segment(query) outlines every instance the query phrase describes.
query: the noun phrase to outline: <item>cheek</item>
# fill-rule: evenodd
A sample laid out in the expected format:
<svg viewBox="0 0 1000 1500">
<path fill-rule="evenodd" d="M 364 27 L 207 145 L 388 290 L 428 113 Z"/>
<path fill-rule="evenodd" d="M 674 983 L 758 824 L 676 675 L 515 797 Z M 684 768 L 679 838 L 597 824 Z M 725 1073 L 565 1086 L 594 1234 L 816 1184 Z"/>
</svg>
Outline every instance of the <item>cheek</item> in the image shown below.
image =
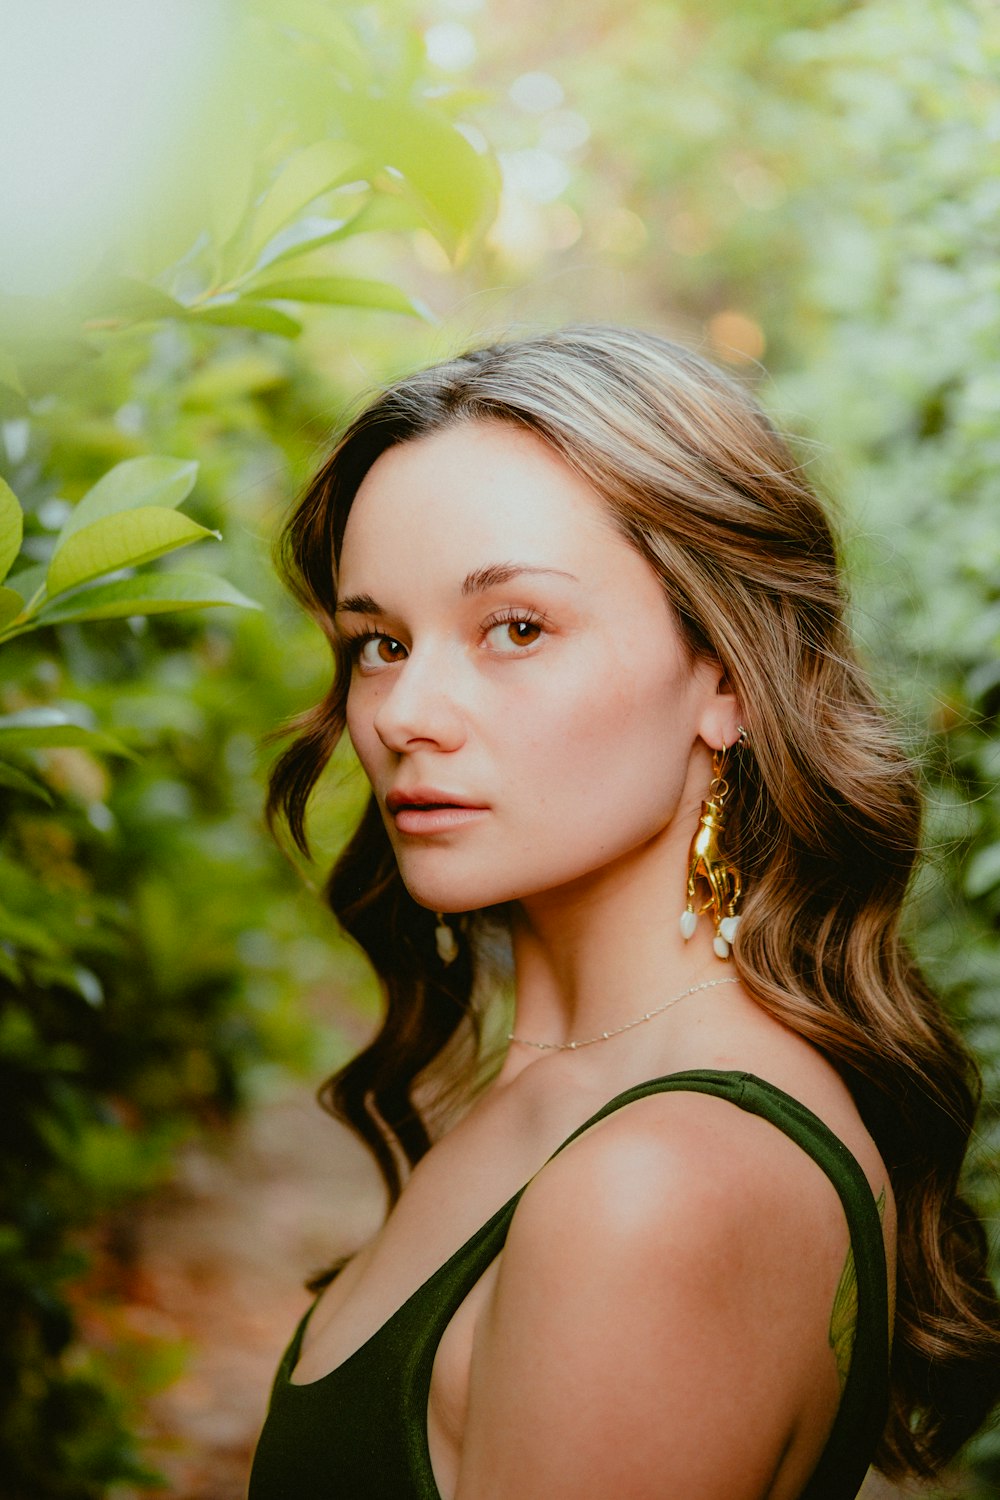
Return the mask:
<svg viewBox="0 0 1000 1500">
<path fill-rule="evenodd" d="M 521 752 L 527 762 L 526 777 L 534 767 L 534 784 L 546 807 L 570 817 L 569 827 L 583 815 L 590 827 L 620 821 L 623 815 L 643 821 L 669 815 L 683 787 L 693 735 L 686 707 L 684 681 L 673 666 L 656 660 L 637 666 L 614 659 L 602 665 L 597 664 L 576 682 L 545 693 L 541 702 L 530 706 L 521 719 L 523 730 Z"/>
<path fill-rule="evenodd" d="M 352 686 L 347 698 L 345 721 L 347 733 L 359 761 L 370 777 L 381 744 L 373 726 L 373 719 L 376 707 L 371 691 L 358 690 Z"/>
</svg>

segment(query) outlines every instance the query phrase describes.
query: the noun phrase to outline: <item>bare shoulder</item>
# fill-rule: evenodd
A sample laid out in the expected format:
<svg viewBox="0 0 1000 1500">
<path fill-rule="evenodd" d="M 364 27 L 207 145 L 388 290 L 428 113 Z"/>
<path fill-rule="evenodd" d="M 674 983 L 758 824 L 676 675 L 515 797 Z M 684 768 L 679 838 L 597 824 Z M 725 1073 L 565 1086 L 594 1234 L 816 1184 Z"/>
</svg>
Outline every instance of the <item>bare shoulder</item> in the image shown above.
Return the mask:
<svg viewBox="0 0 1000 1500">
<path fill-rule="evenodd" d="M 848 1244 L 847 1225 L 834 1187 L 807 1154 L 774 1126 L 719 1098 L 676 1092 L 640 1099 L 584 1133 L 547 1165 L 528 1188 L 514 1216 L 474 1360 L 463 1470 L 457 1498 L 508 1493 L 486 1481 L 508 1462 L 492 1434 L 518 1431 L 518 1462 L 538 1486 L 518 1493 L 558 1496 L 685 1494 L 698 1500 L 781 1500 L 811 1470 L 835 1415 L 839 1386 L 827 1336 L 831 1306 Z"/>
<path fill-rule="evenodd" d="M 833 1259 L 842 1258 L 849 1234 L 836 1190 L 823 1171 L 800 1146 L 772 1124 L 725 1100 L 692 1091 L 647 1095 L 592 1127 L 551 1161 L 529 1187 L 514 1219 L 507 1247 L 510 1263 L 534 1262 L 540 1245 L 563 1241 L 581 1258 L 604 1254 L 638 1265 L 649 1255 L 661 1263 L 665 1244 L 699 1267 L 710 1250 L 716 1273 L 726 1266 L 735 1277 L 748 1275 L 755 1260 L 773 1265 L 771 1248 L 777 1248 L 779 1262 L 800 1251 L 804 1231 L 815 1248 L 829 1243 Z M 748 1254 L 748 1235 L 756 1251 Z M 787 1231 L 795 1229 L 791 1248 Z"/>
</svg>

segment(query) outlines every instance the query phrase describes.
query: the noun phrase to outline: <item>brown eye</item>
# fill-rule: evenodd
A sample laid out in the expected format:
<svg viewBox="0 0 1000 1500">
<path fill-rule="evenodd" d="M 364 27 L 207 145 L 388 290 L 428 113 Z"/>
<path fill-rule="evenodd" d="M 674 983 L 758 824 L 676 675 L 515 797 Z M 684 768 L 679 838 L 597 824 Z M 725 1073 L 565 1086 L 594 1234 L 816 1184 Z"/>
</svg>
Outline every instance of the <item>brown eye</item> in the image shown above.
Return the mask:
<svg viewBox="0 0 1000 1500">
<path fill-rule="evenodd" d="M 407 653 L 405 647 L 396 639 L 385 635 L 373 634 L 362 639 L 356 651 L 356 660 L 361 667 L 370 670 L 377 670 L 380 666 L 395 664 L 405 659 Z"/>
<path fill-rule="evenodd" d="M 514 655 L 520 649 L 533 646 L 543 633 L 543 626 L 536 621 L 524 618 L 515 618 L 498 621 L 487 630 L 485 639 L 489 649 L 498 654 Z"/>
</svg>

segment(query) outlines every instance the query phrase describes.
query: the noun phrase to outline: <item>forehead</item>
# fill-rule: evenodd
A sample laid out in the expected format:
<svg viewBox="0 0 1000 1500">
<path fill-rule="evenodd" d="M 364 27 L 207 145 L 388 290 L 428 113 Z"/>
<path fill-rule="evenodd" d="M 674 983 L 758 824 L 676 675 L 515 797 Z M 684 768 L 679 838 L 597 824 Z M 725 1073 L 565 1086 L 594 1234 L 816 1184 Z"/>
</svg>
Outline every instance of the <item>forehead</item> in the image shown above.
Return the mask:
<svg viewBox="0 0 1000 1500">
<path fill-rule="evenodd" d="M 598 565 L 610 546 L 621 547 L 636 563 L 646 566 L 615 528 L 609 509 L 589 484 L 541 439 L 525 429 L 498 422 L 467 422 L 390 448 L 374 463 L 360 486 L 348 516 L 341 557 L 341 583 L 358 568 L 384 568 L 401 559 L 411 573 L 452 558 L 474 568 L 510 559 L 531 564 Z"/>
</svg>

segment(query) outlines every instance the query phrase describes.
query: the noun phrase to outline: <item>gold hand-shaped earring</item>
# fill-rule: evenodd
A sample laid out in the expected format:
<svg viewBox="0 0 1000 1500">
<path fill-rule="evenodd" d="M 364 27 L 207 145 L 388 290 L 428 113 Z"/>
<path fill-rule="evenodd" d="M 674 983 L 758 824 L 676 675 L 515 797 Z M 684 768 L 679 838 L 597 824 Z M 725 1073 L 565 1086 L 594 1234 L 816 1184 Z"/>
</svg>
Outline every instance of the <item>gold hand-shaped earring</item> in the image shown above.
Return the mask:
<svg viewBox="0 0 1000 1500">
<path fill-rule="evenodd" d="M 712 948 L 720 959 L 728 959 L 730 947 L 735 938 L 739 922 L 737 908 L 742 892 L 741 874 L 727 859 L 722 846 L 725 820 L 725 804 L 730 788 L 724 774 L 728 761 L 728 748 L 724 745 L 713 755 L 713 775 L 708 797 L 702 804 L 698 827 L 691 845 L 687 882 L 687 905 L 680 919 L 680 929 L 685 941 L 694 935 L 699 915 L 710 911 L 715 928 Z M 743 744 L 747 732 L 739 725 L 737 744 Z M 697 906 L 699 883 L 708 896 Z"/>
</svg>

